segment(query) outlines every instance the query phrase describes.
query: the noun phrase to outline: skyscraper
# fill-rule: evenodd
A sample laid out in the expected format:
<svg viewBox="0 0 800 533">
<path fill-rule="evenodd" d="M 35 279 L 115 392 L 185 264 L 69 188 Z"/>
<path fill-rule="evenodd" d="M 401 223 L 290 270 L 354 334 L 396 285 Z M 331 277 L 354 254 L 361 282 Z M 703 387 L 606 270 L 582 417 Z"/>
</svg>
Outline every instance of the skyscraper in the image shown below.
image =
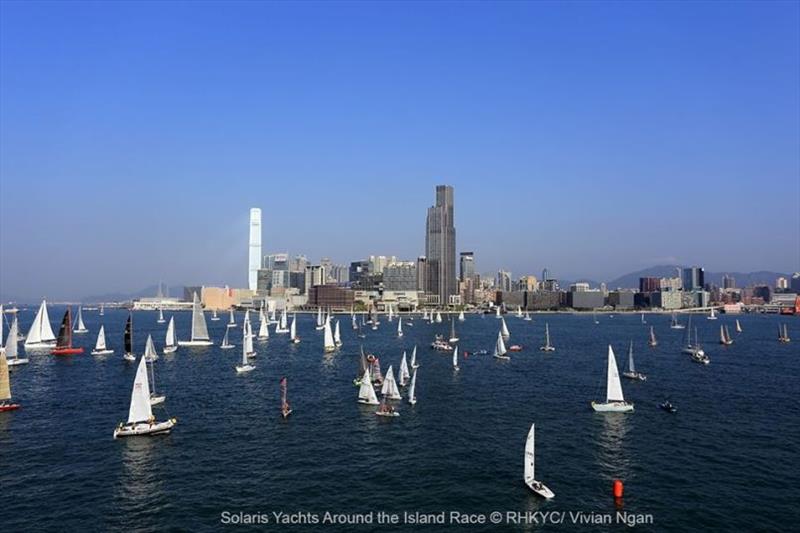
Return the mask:
<svg viewBox="0 0 800 533">
<path fill-rule="evenodd" d="M 439 185 L 436 188 L 436 204 L 428 209 L 426 225 L 426 278 L 425 291 L 430 294 L 438 295 L 440 305 L 448 305 L 449 297 L 457 294 L 455 248 L 456 233 L 454 224 L 453 186 Z"/>
<path fill-rule="evenodd" d="M 460 281 L 465 281 L 473 277 L 475 273 L 474 258 L 474 252 L 460 252 Z"/>
<path fill-rule="evenodd" d="M 258 287 L 258 271 L 261 265 L 261 210 L 258 208 L 251 208 L 250 213 L 249 255 L 248 282 L 248 288 L 252 291 L 257 291 Z"/>
</svg>

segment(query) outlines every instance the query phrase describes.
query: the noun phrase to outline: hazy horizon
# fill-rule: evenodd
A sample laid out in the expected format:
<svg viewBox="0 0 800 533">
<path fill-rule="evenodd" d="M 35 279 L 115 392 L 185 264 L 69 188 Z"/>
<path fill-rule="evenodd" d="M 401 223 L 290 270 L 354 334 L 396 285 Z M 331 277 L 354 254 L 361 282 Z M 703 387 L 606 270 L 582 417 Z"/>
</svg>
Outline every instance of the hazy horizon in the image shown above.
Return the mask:
<svg viewBox="0 0 800 533">
<path fill-rule="evenodd" d="M 800 36 L 798 3 L 602 3 L 415 4 L 319 3 L 2 3 L 0 23 L 0 293 L 22 299 L 75 299 L 94 294 L 137 291 L 161 280 L 170 285 L 193 284 L 246 286 L 249 207 L 262 208 L 263 254 L 285 251 L 344 264 L 376 254 L 411 259 L 424 254 L 425 216 L 437 184 L 454 185 L 457 251 L 475 251 L 477 271 L 537 275 L 546 267 L 559 278 L 609 280 L 629 272 L 661 264 L 697 264 L 709 271 L 800 271 Z"/>
</svg>

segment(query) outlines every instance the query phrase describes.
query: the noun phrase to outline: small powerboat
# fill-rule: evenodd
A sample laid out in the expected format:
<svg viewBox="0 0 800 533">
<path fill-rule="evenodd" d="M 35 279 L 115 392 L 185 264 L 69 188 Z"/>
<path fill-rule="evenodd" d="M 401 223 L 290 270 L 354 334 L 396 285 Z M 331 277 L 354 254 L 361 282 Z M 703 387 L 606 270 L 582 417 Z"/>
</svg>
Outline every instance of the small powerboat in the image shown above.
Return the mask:
<svg viewBox="0 0 800 533">
<path fill-rule="evenodd" d="M 523 347 L 520 345 L 513 345 L 509 347 L 508 350 L 512 352 L 519 352 L 523 350 Z"/>
<path fill-rule="evenodd" d="M 663 401 L 660 405 L 659 403 L 659 408 L 668 412 L 669 413 L 673 413 L 677 412 L 677 407 L 673 406 L 668 400 Z"/>
</svg>

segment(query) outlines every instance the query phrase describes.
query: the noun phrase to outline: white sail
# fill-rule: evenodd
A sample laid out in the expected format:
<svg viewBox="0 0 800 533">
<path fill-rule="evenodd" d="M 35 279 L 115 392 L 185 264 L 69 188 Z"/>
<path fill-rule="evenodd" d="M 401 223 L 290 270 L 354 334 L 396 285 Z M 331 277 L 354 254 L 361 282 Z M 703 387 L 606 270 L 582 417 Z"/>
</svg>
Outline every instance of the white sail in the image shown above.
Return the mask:
<svg viewBox="0 0 800 533">
<path fill-rule="evenodd" d="M 617 366 L 613 350 L 609 344 L 608 351 L 607 387 L 607 402 L 624 402 L 624 398 Z"/>
<path fill-rule="evenodd" d="M 394 377 L 393 366 L 392 368 L 391 364 L 384 378 L 381 390 L 381 394 L 389 398 L 390 399 L 397 400 L 401 399 L 398 387 Z"/>
<path fill-rule="evenodd" d="M 546 341 L 545 345 L 546 347 L 550 347 L 551 346 L 550 341 L 549 328 L 549 324 L 546 323 Z"/>
<path fill-rule="evenodd" d="M 501 317 L 501 332 L 502 336 L 506 339 L 510 337 L 510 333 L 508 329 L 505 321 L 503 317 Z"/>
<path fill-rule="evenodd" d="M 191 341 L 209 341 L 209 336 L 207 326 L 203 310 L 199 299 L 195 291 L 193 298 L 192 321 Z"/>
<path fill-rule="evenodd" d="M 390 323 L 393 319 L 393 308 L 390 304 L 388 311 L 388 320 Z"/>
<path fill-rule="evenodd" d="M 242 329 L 243 333 L 242 346 L 242 366 L 248 365 L 248 354 L 249 356 L 248 347 L 248 342 L 252 342 L 252 338 L 249 338 L 248 331 L 248 326 L 250 322 L 246 321 Z"/>
<path fill-rule="evenodd" d="M 54 344 L 55 338 L 50 324 L 46 301 L 43 300 L 32 325 L 26 337 L 25 346 L 28 347 L 40 344 Z"/>
<path fill-rule="evenodd" d="M 148 334 L 144 356 L 145 360 L 149 362 L 155 361 L 158 357 L 158 356 L 153 343 L 152 336 Z"/>
<path fill-rule="evenodd" d="M 399 374 L 400 382 L 401 386 L 404 386 L 410 377 L 409 369 L 406 356 L 406 352 L 404 351 L 400 366 Z"/>
<path fill-rule="evenodd" d="M 379 404 L 375 391 L 372 384 L 369 369 L 366 369 L 361 380 L 358 399 L 360 403 L 375 405 Z"/>
<path fill-rule="evenodd" d="M 499 306 L 496 306 L 495 309 L 495 315 L 497 319 L 501 318 L 501 311 Z"/>
<path fill-rule="evenodd" d="M 0 304 L 0 350 L 1 352 L 4 346 L 3 343 L 4 321 L 4 317 L 3 306 L 4 305 Z"/>
<path fill-rule="evenodd" d="M 165 339 L 165 347 L 172 347 L 176 345 L 176 343 L 174 317 L 171 317 L 168 325 L 166 334 Z"/>
<path fill-rule="evenodd" d="M 341 346 L 342 344 L 340 332 L 340 324 L 338 319 L 335 324 L 334 337 L 334 342 L 335 346 Z"/>
<path fill-rule="evenodd" d="M 525 481 L 529 483 L 535 479 L 535 429 L 534 424 L 532 424 L 527 437 L 525 449 L 525 454 L 524 475 Z"/>
<path fill-rule="evenodd" d="M 317 326 L 321 328 L 324 324 L 322 313 L 322 308 L 320 307 L 318 308 L 317 319 Z"/>
<path fill-rule="evenodd" d="M 260 321 L 258 337 L 262 339 L 269 339 L 268 321 L 264 312 L 263 307 L 259 313 L 259 319 Z"/>
<path fill-rule="evenodd" d="M 0 351 L 0 401 L 10 400 L 11 394 L 9 374 L 9 368 L 5 352 Z"/>
<path fill-rule="evenodd" d="M 353 314 L 351 315 L 352 329 L 357 331 L 358 327 L 356 316 L 357 315 Z"/>
<path fill-rule="evenodd" d="M 245 352 L 246 354 L 251 355 L 255 354 L 253 344 L 253 340 L 252 325 L 249 316 L 249 309 L 245 315 L 245 320 L 243 325 L 243 329 Z"/>
<path fill-rule="evenodd" d="M 83 321 L 82 316 L 82 306 L 79 306 L 74 328 L 73 333 L 83 333 L 88 331 Z"/>
<path fill-rule="evenodd" d="M 416 383 L 417 370 L 415 368 L 412 376 L 411 381 L 408 400 L 410 404 L 415 404 L 417 400 L 416 399 L 415 391 Z"/>
<path fill-rule="evenodd" d="M 145 422 L 153 419 L 152 410 L 150 400 L 150 388 L 145 358 L 143 355 L 137 369 L 132 391 L 128 419 L 128 423 Z"/>
<path fill-rule="evenodd" d="M 736 325 L 735 329 L 737 333 L 741 333 L 742 331 L 742 329 L 738 319 L 736 319 Z"/>
<path fill-rule="evenodd" d="M 453 356 L 452 363 L 454 368 L 458 370 L 458 346 L 456 346 L 453 351 Z"/>
<path fill-rule="evenodd" d="M 10 360 L 17 359 L 18 355 L 18 324 L 15 319 L 11 324 L 5 346 L 5 356 Z M 2 314 L 0 314 L 0 321 L 2 321 Z"/>
<path fill-rule="evenodd" d="M 442 322 L 442 318 L 440 312 L 438 311 L 437 310 L 435 322 L 437 323 L 441 323 Z"/>
<path fill-rule="evenodd" d="M 280 329 L 285 332 L 288 328 L 287 312 L 288 311 L 284 308 L 281 314 L 280 321 Z"/>
<path fill-rule="evenodd" d="M 635 373 L 634 359 L 632 342 L 631 340 L 629 347 L 628 359 L 629 367 L 629 371 L 631 374 Z"/>
<path fill-rule="evenodd" d="M 223 348 L 232 347 L 232 346 L 229 341 L 229 336 L 230 328 L 226 327 L 225 333 L 222 341 L 221 346 Z"/>
<path fill-rule="evenodd" d="M 95 347 L 95 351 L 106 351 L 106 340 L 104 330 L 104 325 L 101 325 L 97 338 Z"/>
<path fill-rule="evenodd" d="M 328 352 L 335 350 L 335 345 L 330 323 L 330 318 L 328 317 L 324 323 L 324 351 Z"/>
<path fill-rule="evenodd" d="M 499 331 L 496 343 L 495 351 L 495 355 L 500 356 L 504 356 L 507 352 L 507 350 L 502 336 Z"/>
<path fill-rule="evenodd" d="M 157 321 L 158 323 L 162 323 L 165 321 L 162 308 L 159 308 L 159 315 Z"/>
<path fill-rule="evenodd" d="M 463 322 L 464 320 L 465 322 L 465 316 L 463 311 L 461 311 L 458 316 L 458 320 Z"/>
</svg>

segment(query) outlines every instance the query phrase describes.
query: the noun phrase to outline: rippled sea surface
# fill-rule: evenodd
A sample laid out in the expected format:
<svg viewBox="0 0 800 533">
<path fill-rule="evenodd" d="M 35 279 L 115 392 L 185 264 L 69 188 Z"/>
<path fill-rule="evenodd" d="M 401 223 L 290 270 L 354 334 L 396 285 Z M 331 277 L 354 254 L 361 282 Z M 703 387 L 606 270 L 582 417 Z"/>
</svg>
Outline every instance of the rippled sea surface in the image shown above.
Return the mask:
<svg viewBox="0 0 800 533">
<path fill-rule="evenodd" d="M 473 355 L 461 361 L 461 372 L 453 372 L 450 358 L 427 348 L 436 333 L 449 333 L 449 323 L 427 324 L 416 318 L 398 340 L 395 321 L 358 340 L 347 315 L 340 316 L 344 346 L 332 356 L 322 355 L 322 333 L 314 330 L 314 316 L 298 316 L 301 345 L 290 345 L 287 336 L 272 334 L 269 342 L 256 341 L 256 371 L 240 376 L 233 370 L 240 357 L 241 327 L 231 330 L 237 349 L 183 348 L 159 359 L 155 366 L 157 388 L 168 396 L 157 417 L 176 416 L 179 424 L 168 436 L 112 440 L 113 427 L 126 419 L 135 366 L 122 360 L 122 334 L 127 311 L 108 310 L 83 312 L 90 333 L 74 336 L 87 354 L 68 358 L 31 353 L 31 364 L 11 370 L 12 390 L 22 409 L 0 415 L 0 520 L 2 531 L 220 529 L 222 513 L 308 512 L 313 513 L 419 512 L 566 511 L 603 514 L 623 511 L 652 515 L 653 524 L 641 530 L 680 531 L 695 529 L 726 531 L 788 530 L 800 523 L 798 449 L 800 445 L 800 325 L 798 318 L 747 314 L 739 317 L 744 330 L 728 348 L 717 344 L 719 324 L 733 325 L 734 316 L 694 320 L 712 364 L 696 365 L 679 352 L 683 331 L 671 330 L 667 315 L 648 315 L 644 326 L 639 315 L 600 315 L 598 325 L 587 315 L 536 315 L 532 323 L 507 316 L 512 343 L 525 346 L 506 363 L 486 355 Z M 400 418 L 376 418 L 373 409 L 357 404 L 358 343 L 380 356 L 384 374 L 391 363 L 397 372 L 403 351 L 418 345 L 418 404 L 397 403 Z M 638 370 L 648 375 L 647 382 L 622 382 L 626 397 L 635 403 L 634 414 L 594 414 L 588 402 L 604 397 L 607 344 L 613 344 L 621 369 L 633 339 Z M 471 315 L 457 326 L 462 351 L 491 350 L 500 324 L 493 316 Z M 537 474 L 557 495 L 549 502 L 538 499 L 521 482 L 526 432 L 536 422 Z M 148 332 L 161 351 L 166 324 L 157 324 L 155 311 L 134 314 L 136 352 L 141 355 Z M 567 516 L 563 525 L 506 525 L 505 530 L 624 530 L 625 525 L 574 525 Z M 279 379 L 286 375 L 294 412 L 287 421 L 280 417 Z M 462 526 L 449 524 L 428 527 L 395 525 L 384 530 L 493 530 L 491 525 Z M 114 356 L 88 356 L 101 322 Z M 293 530 L 375 530 L 378 526 L 317 526 L 304 524 Z M 180 339 L 189 336 L 190 312 L 174 313 Z M 549 322 L 555 353 L 540 353 L 545 323 Z M 625 500 L 615 503 L 610 492 L 614 478 L 625 482 Z M 778 322 L 787 322 L 793 344 L 776 342 Z M 208 322 L 213 340 L 221 341 L 227 319 Z M 680 410 L 672 416 L 658 409 L 657 404 L 668 397 Z M 36 309 L 20 312 L 21 328 L 27 332 Z M 652 324 L 660 344 L 651 349 L 646 342 Z M 54 331 L 64 308 L 50 309 Z"/>
</svg>

